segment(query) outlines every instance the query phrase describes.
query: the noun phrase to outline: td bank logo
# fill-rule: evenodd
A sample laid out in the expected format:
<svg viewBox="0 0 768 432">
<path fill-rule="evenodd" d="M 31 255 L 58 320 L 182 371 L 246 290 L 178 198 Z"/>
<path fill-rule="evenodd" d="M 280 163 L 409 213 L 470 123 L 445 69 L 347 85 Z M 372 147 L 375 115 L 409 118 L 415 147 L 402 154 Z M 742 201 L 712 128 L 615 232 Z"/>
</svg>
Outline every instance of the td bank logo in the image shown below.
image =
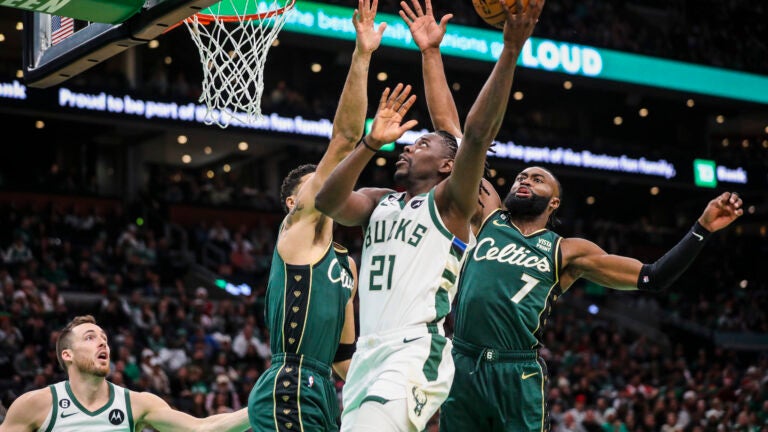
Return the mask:
<svg viewBox="0 0 768 432">
<path fill-rule="evenodd" d="M 695 159 L 693 163 L 694 171 L 694 179 L 696 186 L 702 187 L 713 188 L 717 187 L 717 181 L 716 164 L 713 160 Z"/>
</svg>

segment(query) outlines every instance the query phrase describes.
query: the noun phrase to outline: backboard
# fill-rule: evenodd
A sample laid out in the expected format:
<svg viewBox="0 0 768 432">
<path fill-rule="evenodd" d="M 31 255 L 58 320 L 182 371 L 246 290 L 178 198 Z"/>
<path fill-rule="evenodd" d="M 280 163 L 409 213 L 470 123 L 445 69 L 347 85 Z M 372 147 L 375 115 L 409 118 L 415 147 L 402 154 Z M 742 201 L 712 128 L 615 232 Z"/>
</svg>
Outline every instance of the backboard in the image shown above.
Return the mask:
<svg viewBox="0 0 768 432">
<path fill-rule="evenodd" d="M 25 84 L 36 88 L 47 88 L 58 84 L 134 46 L 144 44 L 159 36 L 182 20 L 216 3 L 218 0 L 71 0 L 66 7 L 55 10 L 41 8 L 25 11 L 23 43 L 23 68 Z M 53 15 L 39 10 L 57 13 Z"/>
</svg>

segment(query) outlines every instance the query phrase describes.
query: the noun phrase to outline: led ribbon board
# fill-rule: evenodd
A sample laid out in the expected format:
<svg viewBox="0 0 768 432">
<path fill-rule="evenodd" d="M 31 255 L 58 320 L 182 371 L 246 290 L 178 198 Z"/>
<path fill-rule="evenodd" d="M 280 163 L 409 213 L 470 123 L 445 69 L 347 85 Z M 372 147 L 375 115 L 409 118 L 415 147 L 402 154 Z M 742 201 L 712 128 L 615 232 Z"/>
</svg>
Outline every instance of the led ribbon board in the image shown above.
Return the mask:
<svg viewBox="0 0 768 432">
<path fill-rule="evenodd" d="M 564 147 L 549 147 L 520 145 L 510 141 L 495 143 L 494 152 L 489 152 L 488 157 L 523 161 L 527 163 L 543 163 L 588 169 L 672 179 L 677 177 L 678 171 L 674 164 L 664 159 L 656 160 L 620 154 L 601 154 Z M 161 121 L 178 121 L 203 124 L 207 114 L 207 107 L 201 104 L 168 102 L 146 100 L 126 95 L 113 95 L 105 92 L 95 93 L 82 93 L 61 86 L 56 93 L 56 101 L 47 100 L 47 109 L 91 112 Z M 233 119 L 232 126 L 236 127 L 308 137 L 329 138 L 332 132 L 332 121 L 328 119 L 306 119 L 300 116 L 288 117 L 273 112 L 264 116 L 261 120 L 250 123 Z M 716 165 L 714 161 L 697 161 L 695 174 L 705 180 L 697 180 L 697 185 L 714 187 L 699 182 L 712 182 L 714 178 L 723 182 L 747 184 L 747 172 L 741 167 L 732 168 Z M 9 83 L 0 82 L 0 101 L 23 105 L 28 101 L 27 87 L 15 80 Z M 408 130 L 396 143 L 403 145 L 413 143 L 429 130 Z"/>
<path fill-rule="evenodd" d="M 518 64 L 523 67 L 599 79 L 663 88 L 672 90 L 768 104 L 768 77 L 754 74 L 651 57 L 539 38 L 531 38 L 525 45 Z M 283 31 L 348 40 L 355 40 L 355 31 L 351 21 L 353 9 L 305 1 L 299 1 L 289 14 Z M 503 44 L 501 31 L 450 24 L 441 46 L 442 52 L 446 55 L 482 61 L 496 62 Z M 408 28 L 398 15 L 379 13 L 376 20 L 388 24 L 382 40 L 383 45 L 402 49 L 417 50 Z"/>
</svg>

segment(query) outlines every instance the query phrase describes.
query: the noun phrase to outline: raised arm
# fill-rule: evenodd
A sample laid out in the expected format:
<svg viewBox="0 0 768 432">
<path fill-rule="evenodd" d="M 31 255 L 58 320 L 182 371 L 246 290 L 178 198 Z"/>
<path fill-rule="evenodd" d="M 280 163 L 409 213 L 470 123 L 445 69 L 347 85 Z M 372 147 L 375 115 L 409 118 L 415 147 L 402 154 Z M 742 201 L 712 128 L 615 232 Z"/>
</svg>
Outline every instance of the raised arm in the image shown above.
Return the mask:
<svg viewBox="0 0 768 432">
<path fill-rule="evenodd" d="M 477 211 L 478 188 L 484 169 L 486 155 L 501 126 L 507 107 L 517 60 L 524 44 L 531 35 L 544 5 L 544 0 L 531 0 L 527 8 L 520 14 L 512 14 L 505 0 L 500 0 L 507 16 L 503 37 L 504 43 L 500 56 L 468 115 L 464 130 L 464 137 L 457 153 L 453 170 L 447 181 L 441 184 L 444 190 L 438 189 L 436 197 L 442 209 L 447 207 L 449 220 L 455 215 L 459 219 L 469 219 Z M 520 0 L 517 0 L 517 10 L 523 10 Z"/>
<path fill-rule="evenodd" d="M 608 254 L 592 242 L 582 239 L 564 239 L 562 245 L 564 267 L 560 284 L 566 288 L 579 278 L 584 278 L 610 288 L 625 290 L 633 290 L 660 291 L 668 287 L 684 273 L 703 248 L 709 236 L 714 232 L 725 228 L 743 214 L 742 201 L 736 193 L 726 192 L 710 201 L 699 219 L 677 244 L 654 263 L 645 264 L 633 258 Z"/>
<path fill-rule="evenodd" d="M 363 170 L 373 156 L 384 144 L 397 140 L 407 131 L 417 124 L 417 120 L 410 120 L 401 125 L 403 118 L 416 100 L 416 96 L 410 95 L 411 85 L 398 84 L 392 92 L 387 87 L 382 94 L 370 133 L 364 137 L 352 153 L 339 164 L 323 185 L 315 199 L 316 208 L 344 226 L 361 226 L 366 224 L 378 201 L 389 190 L 368 188 L 357 191 L 353 190 Z"/>
<path fill-rule="evenodd" d="M 425 6 L 423 10 L 419 0 L 411 0 L 412 8 L 404 1 L 400 2 L 401 9 L 399 14 L 408 26 L 415 42 L 421 52 L 422 58 L 422 67 L 426 101 L 433 126 L 435 130 L 444 130 L 458 138 L 462 137 L 461 125 L 457 109 L 447 81 L 440 49 L 440 45 L 446 32 L 448 22 L 454 15 L 448 14 L 442 17 L 439 24 L 435 20 L 432 7 L 431 0 L 425 0 Z"/>
<path fill-rule="evenodd" d="M 182 432 L 186 431 L 193 432 L 241 432 L 249 430 L 250 426 L 246 407 L 231 413 L 213 415 L 205 418 L 198 418 L 177 410 L 172 409 L 163 399 L 151 393 L 145 392 L 130 392 L 131 403 L 133 408 L 133 412 L 137 424 L 146 424 L 161 432 Z"/>
<path fill-rule="evenodd" d="M 368 103 L 367 96 L 368 73 L 372 54 L 380 45 L 386 23 L 382 23 L 376 29 L 374 22 L 377 10 L 378 0 L 359 0 L 358 8 L 354 12 L 352 20 L 356 31 L 356 45 L 347 77 L 334 118 L 332 135 L 328 148 L 319 163 L 315 173 L 298 192 L 296 210 L 291 216 L 292 222 L 304 212 L 314 216 L 319 215 L 314 205 L 314 198 L 320 187 L 333 170 L 353 149 L 363 134 Z"/>
</svg>

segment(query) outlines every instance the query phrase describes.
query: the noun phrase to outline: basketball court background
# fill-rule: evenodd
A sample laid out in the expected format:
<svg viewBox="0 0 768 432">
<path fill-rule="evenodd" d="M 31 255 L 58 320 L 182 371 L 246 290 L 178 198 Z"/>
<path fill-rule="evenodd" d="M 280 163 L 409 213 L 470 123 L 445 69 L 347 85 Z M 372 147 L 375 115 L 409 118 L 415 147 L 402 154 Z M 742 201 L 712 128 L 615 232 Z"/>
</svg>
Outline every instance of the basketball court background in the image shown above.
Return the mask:
<svg viewBox="0 0 768 432">
<path fill-rule="evenodd" d="M 183 27 L 157 38 L 157 48 L 141 43 L 56 86 L 43 89 L 24 87 L 24 78 L 16 74 L 22 67 L 21 31 L 16 29 L 23 16 L 20 9 L 1 7 L 0 31 L 6 39 L 0 43 L 0 80 L 4 94 L 0 102 L 0 124 L 4 132 L 0 179 L 5 204 L 20 196 L 100 196 L 132 203 L 140 201 L 155 172 L 183 172 L 190 177 L 213 180 L 223 177 L 273 196 L 283 175 L 300 162 L 317 162 L 325 144 L 323 119 L 331 119 L 353 47 L 351 40 L 284 31 L 267 58 L 265 111 L 276 114 L 274 130 L 235 128 L 224 130 L 163 114 L 168 107 L 195 104 L 194 87 L 201 80 L 199 57 Z M 519 68 L 515 88 L 522 98 L 513 98 L 499 139 L 512 157 L 490 157 L 499 193 L 505 194 L 514 173 L 527 164 L 513 153 L 520 150 L 536 158 L 534 149 L 588 151 L 593 154 L 671 162 L 677 173 L 671 178 L 572 165 L 540 162 L 557 173 L 564 187 L 563 235 L 593 234 L 595 221 L 621 227 L 638 227 L 659 237 L 641 248 L 633 245 L 633 235 L 608 237 L 621 239 L 618 245 L 600 244 L 653 259 L 666 243 L 674 240 L 717 192 L 734 189 L 743 195 L 748 211 L 721 241 L 711 243 L 709 252 L 727 262 L 732 255 L 743 259 L 719 286 L 708 286 L 713 268 L 704 264 L 719 262 L 711 256 L 691 269 L 688 282 L 706 287 L 706 292 L 734 292 L 734 297 L 757 291 L 756 301 L 764 303 L 767 280 L 761 269 L 767 251 L 768 197 L 768 104 L 523 68 Z M 412 83 L 423 96 L 418 52 L 385 45 L 374 56 L 369 94 L 373 100 L 383 87 L 400 81 Z M 463 117 L 490 70 L 490 62 L 446 55 L 447 73 Z M 709 347 L 727 347 L 749 357 L 764 354 L 767 346 L 764 336 L 734 344 L 710 327 L 699 334 L 682 324 L 649 325 L 661 334 L 693 339 Z M 629 299 L 623 294 L 594 295 L 595 287 L 580 287 L 590 295 L 573 297 L 574 306 L 598 306 L 600 317 L 647 330 L 638 318 L 621 322 L 620 317 L 631 313 L 620 306 Z M 693 162 L 698 161 L 745 172 L 747 183 L 722 182 L 710 188 L 697 185 Z M 196 213 L 234 221 L 248 209 L 229 202 L 226 206 L 192 203 Z M 391 186 L 391 169 L 397 150 L 366 170 L 365 181 Z M 80 108 L 87 95 L 95 95 L 95 105 L 102 94 L 124 101 L 120 112 Z M 541 26 L 534 35 L 565 42 L 580 36 L 564 27 Z M 59 189 L 46 180 L 55 164 L 78 185 L 70 190 Z M 481 27 L 469 3 L 454 11 L 456 24 Z M 127 101 L 157 102 L 154 113 L 130 114 Z M 672 16 L 666 8 L 650 1 L 637 3 L 653 16 Z M 721 32 L 737 31 L 746 16 L 741 9 Z M 421 99 L 421 109 L 414 113 L 423 128 L 430 124 Z M 764 63 L 748 72 L 767 77 L 768 67 Z M 381 6 L 383 12 L 396 13 L 395 1 Z M 279 211 L 260 209 L 256 212 L 273 219 Z M 611 25 L 601 17 L 591 17 L 591 25 Z M 63 88 L 74 102 L 61 106 Z M 181 225 L 183 211 L 167 212 Z M 138 209 L 132 217 L 158 218 Z M 765 11 L 756 6 L 754 14 L 765 19 Z M 753 34 L 756 40 L 768 41 L 768 35 Z M 546 23 L 549 12 L 546 8 L 541 21 Z M 180 145 L 180 134 L 188 138 Z M 549 0 L 547 8 L 559 3 Z"/>
</svg>

